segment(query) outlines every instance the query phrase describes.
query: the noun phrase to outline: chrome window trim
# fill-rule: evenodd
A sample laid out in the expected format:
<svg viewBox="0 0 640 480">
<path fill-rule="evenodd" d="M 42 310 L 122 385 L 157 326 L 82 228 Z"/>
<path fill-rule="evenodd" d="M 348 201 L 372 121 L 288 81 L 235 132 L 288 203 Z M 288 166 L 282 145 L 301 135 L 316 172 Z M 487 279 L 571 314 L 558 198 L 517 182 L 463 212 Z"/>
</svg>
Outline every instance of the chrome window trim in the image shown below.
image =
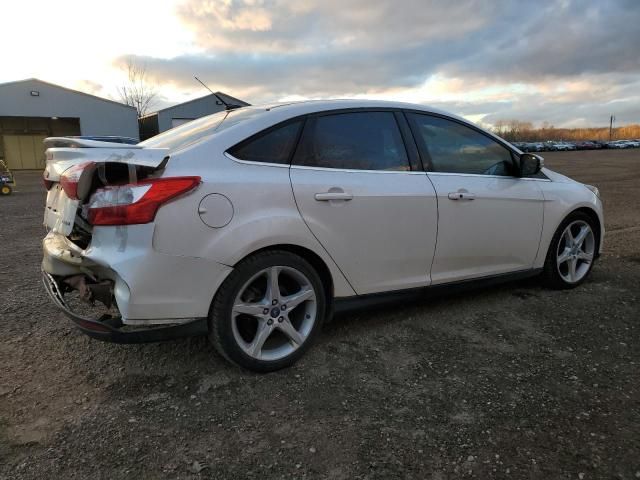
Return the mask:
<svg viewBox="0 0 640 480">
<path fill-rule="evenodd" d="M 422 171 L 400 170 L 376 170 L 354 169 L 331 168 L 323 167 L 308 166 L 298 165 L 291 165 L 292 169 L 308 170 L 312 170 L 332 172 L 355 173 L 367 173 L 390 174 L 399 174 L 426 175 L 427 172 Z"/>
<path fill-rule="evenodd" d="M 242 160 L 235 157 L 229 153 L 225 151 L 223 155 L 235 162 L 242 164 L 266 166 L 284 168 L 289 168 L 289 164 L 274 163 L 268 162 L 252 161 L 246 160 Z"/>
<path fill-rule="evenodd" d="M 547 178 L 544 179 L 540 178 L 520 177 L 501 175 L 476 174 L 468 173 L 441 172 L 434 172 L 430 171 L 425 173 L 430 176 L 453 176 L 476 177 L 486 178 L 507 179 L 511 179 L 527 181 L 532 181 L 551 182 L 551 180 Z"/>
</svg>

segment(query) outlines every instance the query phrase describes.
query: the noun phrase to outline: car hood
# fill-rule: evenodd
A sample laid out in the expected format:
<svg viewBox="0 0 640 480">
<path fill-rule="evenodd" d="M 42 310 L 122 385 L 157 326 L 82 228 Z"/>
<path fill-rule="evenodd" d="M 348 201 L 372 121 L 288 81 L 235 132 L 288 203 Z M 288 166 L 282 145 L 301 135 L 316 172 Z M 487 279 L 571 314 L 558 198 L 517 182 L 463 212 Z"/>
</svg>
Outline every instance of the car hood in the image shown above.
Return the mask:
<svg viewBox="0 0 640 480">
<path fill-rule="evenodd" d="M 541 172 L 551 180 L 551 181 L 561 183 L 580 183 L 566 176 L 544 167 Z"/>
</svg>

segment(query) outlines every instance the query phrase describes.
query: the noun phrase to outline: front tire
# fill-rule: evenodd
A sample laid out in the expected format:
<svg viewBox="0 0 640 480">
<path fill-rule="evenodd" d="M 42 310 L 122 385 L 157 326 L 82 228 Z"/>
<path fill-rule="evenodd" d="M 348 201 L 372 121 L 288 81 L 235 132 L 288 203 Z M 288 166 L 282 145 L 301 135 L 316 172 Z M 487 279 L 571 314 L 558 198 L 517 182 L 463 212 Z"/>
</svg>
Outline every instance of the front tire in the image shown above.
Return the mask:
<svg viewBox="0 0 640 480">
<path fill-rule="evenodd" d="M 596 256 L 598 243 L 596 224 L 590 216 L 582 212 L 573 212 L 559 226 L 553 237 L 548 250 L 543 272 L 544 283 L 551 288 L 558 289 L 569 289 L 574 288 L 583 283 L 591 271 Z"/>
<path fill-rule="evenodd" d="M 320 277 L 313 267 L 303 258 L 289 252 L 273 250 L 259 253 L 241 261 L 223 283 L 215 296 L 209 315 L 209 338 L 218 351 L 227 359 L 244 368 L 259 372 L 269 372 L 292 366 L 310 346 L 321 327 L 326 313 L 326 294 Z"/>
</svg>

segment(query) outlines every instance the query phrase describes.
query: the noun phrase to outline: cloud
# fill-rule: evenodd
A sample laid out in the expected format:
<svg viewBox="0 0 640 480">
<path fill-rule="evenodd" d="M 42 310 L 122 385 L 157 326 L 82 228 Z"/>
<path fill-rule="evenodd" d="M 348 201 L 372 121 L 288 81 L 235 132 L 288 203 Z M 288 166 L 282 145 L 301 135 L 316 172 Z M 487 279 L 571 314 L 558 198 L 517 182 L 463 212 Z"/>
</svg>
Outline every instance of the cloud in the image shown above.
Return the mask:
<svg viewBox="0 0 640 480">
<path fill-rule="evenodd" d="M 177 11 L 180 19 L 192 32 L 200 53 L 169 58 L 134 56 L 134 60 L 145 64 L 152 78 L 180 89 L 196 88 L 193 74 L 205 80 L 212 86 L 254 103 L 292 96 L 307 97 L 386 96 L 419 102 L 441 103 L 465 110 L 477 110 L 486 116 L 484 121 L 494 121 L 502 115 L 535 121 L 550 120 L 558 125 L 599 122 L 605 111 L 615 108 L 630 118 L 637 114 L 640 61 L 640 2 L 634 0 L 550 0 L 537 2 L 420 0 L 299 0 L 238 0 L 210 1 L 186 0 Z M 124 63 L 128 57 L 119 58 L 115 63 Z"/>
</svg>

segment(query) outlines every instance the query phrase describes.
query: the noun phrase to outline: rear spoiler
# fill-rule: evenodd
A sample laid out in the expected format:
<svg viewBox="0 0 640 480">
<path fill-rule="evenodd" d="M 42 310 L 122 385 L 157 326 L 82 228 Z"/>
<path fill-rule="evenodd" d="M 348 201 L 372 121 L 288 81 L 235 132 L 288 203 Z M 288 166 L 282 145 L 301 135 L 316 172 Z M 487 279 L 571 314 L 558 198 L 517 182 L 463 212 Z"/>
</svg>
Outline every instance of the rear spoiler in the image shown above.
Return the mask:
<svg viewBox="0 0 640 480">
<path fill-rule="evenodd" d="M 44 140 L 46 159 L 45 178 L 54 181 L 58 181 L 60 174 L 72 166 L 87 162 L 99 164 L 104 163 L 120 163 L 157 169 L 165 164 L 169 156 L 169 148 L 150 148 L 142 146 L 91 140 L 60 137 L 49 137 Z"/>
<path fill-rule="evenodd" d="M 144 148 L 141 146 L 122 143 L 111 142 L 69 137 L 49 137 L 44 139 L 43 144 L 44 142 L 45 149 L 52 148 L 114 148 L 119 149 L 123 148 L 134 149 L 139 149 Z"/>
</svg>

